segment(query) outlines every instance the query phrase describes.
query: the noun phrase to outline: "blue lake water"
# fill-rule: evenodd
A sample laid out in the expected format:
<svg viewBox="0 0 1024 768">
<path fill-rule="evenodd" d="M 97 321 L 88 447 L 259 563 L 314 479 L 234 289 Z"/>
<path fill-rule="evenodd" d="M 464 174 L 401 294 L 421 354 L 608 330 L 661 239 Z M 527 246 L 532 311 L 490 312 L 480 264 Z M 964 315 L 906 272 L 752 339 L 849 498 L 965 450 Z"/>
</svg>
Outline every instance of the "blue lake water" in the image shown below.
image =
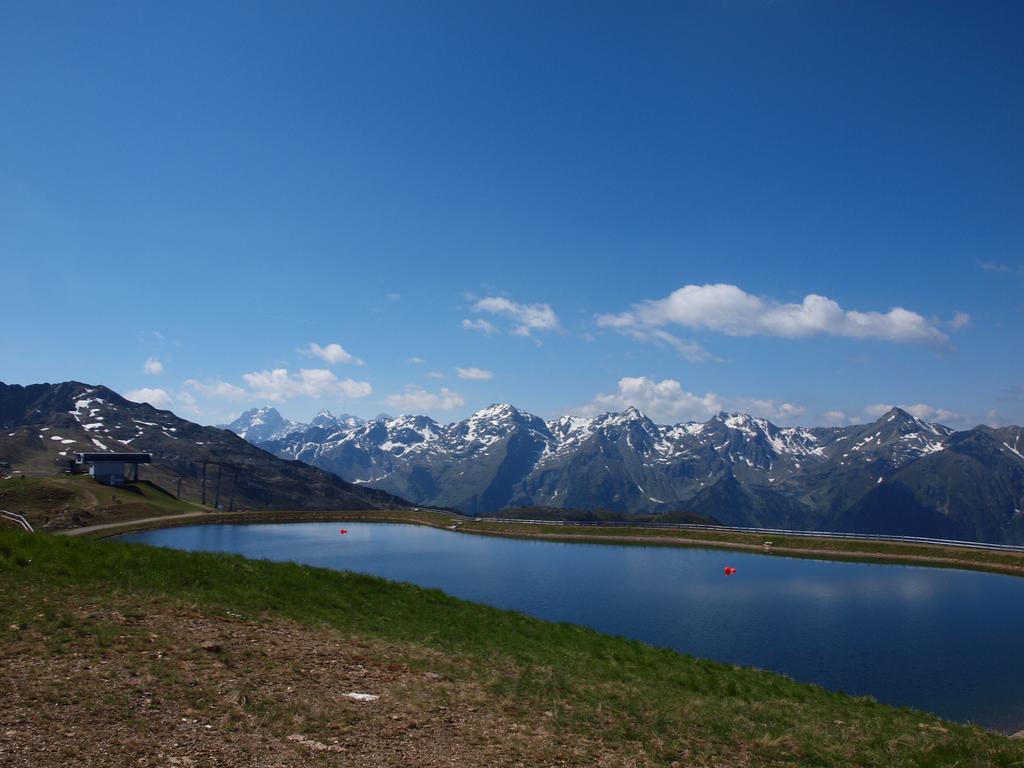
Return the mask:
<svg viewBox="0 0 1024 768">
<path fill-rule="evenodd" d="M 122 536 L 118 539 L 189 550 L 217 551 L 366 573 L 443 590 L 451 595 L 556 621 L 569 621 L 698 656 L 781 672 L 800 680 L 898 705 L 907 705 L 1002 730 L 1024 729 L 1024 579 L 985 573 L 895 565 L 831 562 L 704 549 L 562 543 L 460 534 L 421 526 L 373 523 L 296 523 L 245 525 L 202 525 L 158 530 Z M 738 569 L 733 577 L 722 574 L 726 565 Z"/>
</svg>

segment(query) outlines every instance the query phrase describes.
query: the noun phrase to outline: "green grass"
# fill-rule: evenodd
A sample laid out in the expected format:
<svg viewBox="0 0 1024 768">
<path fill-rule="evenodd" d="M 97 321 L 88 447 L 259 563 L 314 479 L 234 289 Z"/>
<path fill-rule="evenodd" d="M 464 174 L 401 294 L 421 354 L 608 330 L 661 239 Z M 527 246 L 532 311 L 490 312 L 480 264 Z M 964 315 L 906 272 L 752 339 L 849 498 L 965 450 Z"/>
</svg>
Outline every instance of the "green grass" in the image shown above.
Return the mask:
<svg viewBox="0 0 1024 768">
<path fill-rule="evenodd" d="M 85 475 L 56 477 L 18 477 L 0 481 L 0 508 L 24 515 L 35 527 L 56 523 L 61 528 L 72 524 L 84 525 L 134 519 L 148 516 L 178 514 L 206 509 L 200 505 L 180 500 L 151 482 L 142 481 L 117 487 L 104 486 Z"/>
<path fill-rule="evenodd" d="M 0 480 L 0 506 L 7 507 L 22 514 L 31 513 L 60 505 L 82 506 L 96 501 L 95 495 L 88 494 L 87 479 L 83 477 L 49 478 L 26 477 L 22 475 Z"/>
<path fill-rule="evenodd" d="M 17 602 L 0 600 L 0 631 L 7 632 L 36 615 L 47 594 L 71 594 L 90 600 L 184 601 L 202 611 L 239 613 L 267 623 L 286 618 L 311 626 L 333 628 L 351 637 L 382 640 L 445 655 L 456 674 L 483 683 L 490 692 L 503 697 L 526 718 L 549 711 L 559 732 L 599 738 L 606 744 L 638 743 L 649 761 L 656 764 L 803 766 L 1024 766 L 1024 744 L 976 727 L 948 723 L 928 714 L 890 707 L 797 683 L 779 675 L 700 660 L 571 625 L 549 623 L 451 598 L 439 592 L 358 575 L 216 554 L 187 553 L 128 544 L 69 539 L 4 530 L 0 532 L 0 588 L 37 597 Z"/>
</svg>

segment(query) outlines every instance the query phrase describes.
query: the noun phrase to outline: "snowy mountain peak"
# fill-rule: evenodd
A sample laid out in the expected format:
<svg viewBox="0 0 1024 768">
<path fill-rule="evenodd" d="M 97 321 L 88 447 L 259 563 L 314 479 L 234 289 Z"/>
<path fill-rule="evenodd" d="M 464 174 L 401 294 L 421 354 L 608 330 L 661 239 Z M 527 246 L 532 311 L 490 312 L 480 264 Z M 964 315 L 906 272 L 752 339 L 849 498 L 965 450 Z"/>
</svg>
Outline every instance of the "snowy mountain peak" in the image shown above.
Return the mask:
<svg viewBox="0 0 1024 768">
<path fill-rule="evenodd" d="M 297 426 L 294 422 L 284 419 L 273 406 L 268 405 L 263 407 L 247 410 L 225 428 L 251 442 L 262 442 L 277 439 L 285 435 Z"/>
<path fill-rule="evenodd" d="M 335 417 L 326 409 L 321 409 L 310 423 L 314 426 L 329 428 L 336 426 L 338 423 Z"/>
<path fill-rule="evenodd" d="M 433 433 L 439 433 L 440 429 L 437 423 L 429 417 L 425 416 L 402 415 L 390 420 L 385 421 L 388 430 L 412 429 L 417 431 L 428 430 Z"/>
<path fill-rule="evenodd" d="M 589 426 L 593 423 L 594 419 L 582 416 L 564 415 L 548 423 L 549 430 L 555 433 L 566 434 L 580 430 Z"/>
<path fill-rule="evenodd" d="M 904 409 L 897 406 L 893 406 L 879 418 L 879 420 L 888 421 L 896 420 L 911 421 L 917 420 L 914 416 Z"/>
<path fill-rule="evenodd" d="M 757 423 L 755 419 L 748 414 L 740 413 L 730 413 L 728 414 L 720 413 L 719 417 L 729 428 L 743 430 L 753 428 Z"/>
<path fill-rule="evenodd" d="M 493 404 L 472 414 L 468 419 L 477 421 L 488 420 L 498 420 L 511 418 L 524 415 L 522 411 L 509 404 L 500 403 L 498 404 Z"/>
<path fill-rule="evenodd" d="M 658 432 L 660 428 L 636 407 L 630 406 L 621 412 L 614 412 L 602 414 L 593 419 L 593 424 L 596 429 L 618 427 L 634 428 L 650 432 Z"/>
<path fill-rule="evenodd" d="M 866 427 L 874 428 L 883 433 L 905 435 L 915 433 L 919 433 L 933 437 L 944 438 L 954 431 L 943 425 L 926 421 L 899 407 L 893 407 L 877 419 L 873 424 Z"/>
<path fill-rule="evenodd" d="M 309 424 L 312 426 L 334 430 L 349 428 L 360 426 L 364 423 L 364 420 L 358 417 L 347 414 L 333 415 L 328 409 L 321 409 Z M 300 429 L 303 425 L 297 425 Z"/>
</svg>

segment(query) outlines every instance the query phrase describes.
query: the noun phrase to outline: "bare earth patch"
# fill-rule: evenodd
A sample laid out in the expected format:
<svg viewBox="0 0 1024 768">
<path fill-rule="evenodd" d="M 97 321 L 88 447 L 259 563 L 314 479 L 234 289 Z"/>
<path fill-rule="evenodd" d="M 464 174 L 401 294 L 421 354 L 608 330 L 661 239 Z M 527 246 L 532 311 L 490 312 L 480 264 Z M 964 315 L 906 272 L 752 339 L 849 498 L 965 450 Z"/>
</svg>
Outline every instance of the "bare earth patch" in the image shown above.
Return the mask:
<svg viewBox="0 0 1024 768">
<path fill-rule="evenodd" d="M 80 605 L 70 610 L 58 594 L 45 599 L 51 609 L 24 623 L 4 627 L 0 658 L 0 765 L 30 767 L 80 765 L 181 766 L 431 766 L 646 765 L 644 753 L 560 735 L 544 726 L 549 713 L 537 712 L 528 722 L 469 676 L 461 676 L 444 657 L 423 650 L 346 638 L 334 630 L 313 629 L 283 620 L 264 621 L 239 615 L 217 615 L 170 602 L 117 599 L 112 607 Z"/>
</svg>

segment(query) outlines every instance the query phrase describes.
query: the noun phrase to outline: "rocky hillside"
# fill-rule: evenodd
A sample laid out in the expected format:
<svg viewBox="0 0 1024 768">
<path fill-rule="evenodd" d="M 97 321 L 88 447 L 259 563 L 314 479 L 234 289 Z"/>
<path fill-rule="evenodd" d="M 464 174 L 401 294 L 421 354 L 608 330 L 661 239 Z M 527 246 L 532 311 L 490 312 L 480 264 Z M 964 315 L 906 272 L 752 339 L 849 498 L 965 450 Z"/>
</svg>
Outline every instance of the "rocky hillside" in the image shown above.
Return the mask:
<svg viewBox="0 0 1024 768">
<path fill-rule="evenodd" d="M 201 496 L 201 461 L 223 463 L 220 485 L 220 502 L 226 506 L 236 471 L 235 508 L 318 509 L 359 509 L 407 505 L 386 492 L 350 484 L 329 471 L 272 455 L 227 430 L 201 426 L 146 404 L 132 403 L 106 387 L 70 382 L 24 386 L 0 384 L 0 476 L 49 476 L 63 472 L 77 452 L 152 452 L 154 464 L 143 466 L 139 475 L 173 492 L 182 477 L 182 497 L 197 502 Z M 210 465 L 208 472 L 207 501 L 213 504 L 218 468 Z"/>
</svg>

